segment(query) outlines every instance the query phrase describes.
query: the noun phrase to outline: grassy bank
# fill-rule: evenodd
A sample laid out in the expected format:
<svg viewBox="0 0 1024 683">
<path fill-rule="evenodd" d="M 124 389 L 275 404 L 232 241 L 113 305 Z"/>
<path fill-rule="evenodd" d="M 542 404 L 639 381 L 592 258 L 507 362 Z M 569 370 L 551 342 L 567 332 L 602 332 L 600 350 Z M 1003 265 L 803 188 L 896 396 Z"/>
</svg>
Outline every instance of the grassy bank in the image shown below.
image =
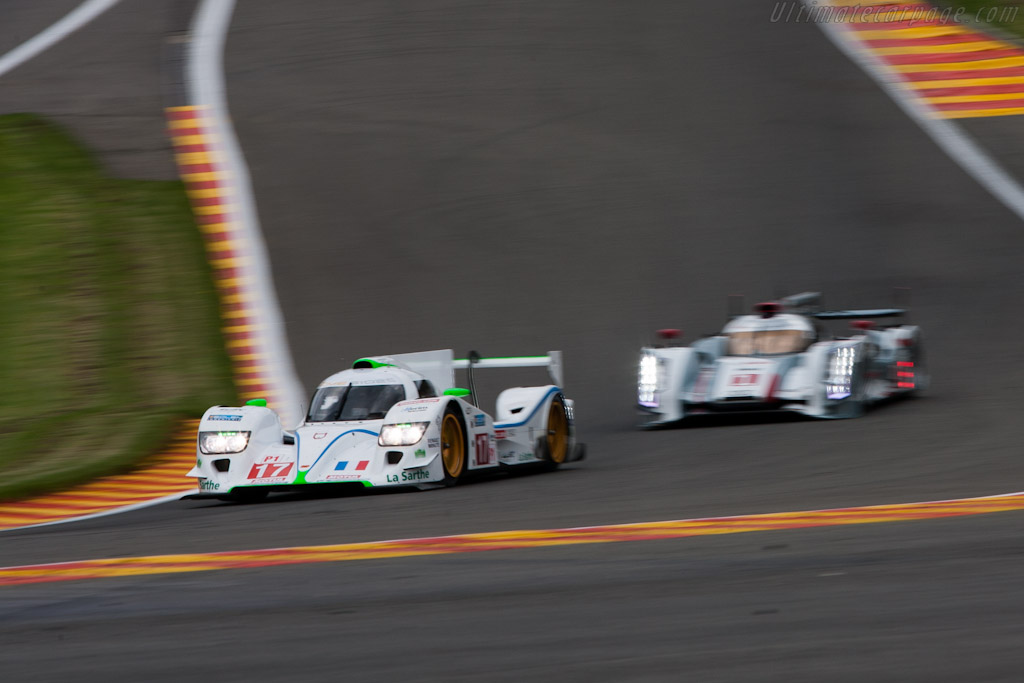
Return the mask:
<svg viewBox="0 0 1024 683">
<path fill-rule="evenodd" d="M 104 174 L 94 158 L 64 131 L 33 115 L 0 115 L 0 469 L 0 501 L 56 489 L 101 475 L 127 470 L 160 449 L 180 418 L 200 415 L 208 405 L 234 401 L 229 363 L 220 337 L 217 304 L 203 250 L 181 183 L 110 179 Z"/>
<path fill-rule="evenodd" d="M 1024 2 L 1017 0 L 938 0 L 932 3 L 941 8 L 964 9 L 960 15 L 962 24 L 984 31 L 987 25 L 991 25 L 1008 32 L 1018 37 L 1024 38 Z"/>
</svg>

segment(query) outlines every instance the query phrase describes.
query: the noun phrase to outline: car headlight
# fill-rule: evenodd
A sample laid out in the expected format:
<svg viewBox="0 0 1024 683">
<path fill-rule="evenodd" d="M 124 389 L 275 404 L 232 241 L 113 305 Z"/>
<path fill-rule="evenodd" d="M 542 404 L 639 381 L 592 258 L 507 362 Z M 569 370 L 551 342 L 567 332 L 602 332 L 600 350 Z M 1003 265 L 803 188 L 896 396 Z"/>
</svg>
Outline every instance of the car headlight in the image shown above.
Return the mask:
<svg viewBox="0 0 1024 683">
<path fill-rule="evenodd" d="M 247 431 L 238 431 L 226 432 L 220 431 L 212 432 L 199 432 L 199 447 L 201 452 L 205 454 L 215 454 L 238 453 L 246 450 L 251 432 Z"/>
<path fill-rule="evenodd" d="M 832 351 L 829 358 L 828 367 L 828 374 L 826 378 L 826 398 L 835 400 L 845 398 L 851 395 L 853 372 L 857 354 L 857 348 L 853 346 L 842 346 Z"/>
<path fill-rule="evenodd" d="M 652 353 L 648 352 L 641 357 L 638 376 L 638 403 L 643 406 L 650 407 L 657 407 L 659 403 L 658 391 L 662 388 L 665 361 Z"/>
<path fill-rule="evenodd" d="M 378 441 L 379 445 L 384 446 L 410 446 L 419 442 L 430 424 L 429 422 L 417 422 L 415 423 L 404 423 L 384 425 L 381 430 Z"/>
</svg>

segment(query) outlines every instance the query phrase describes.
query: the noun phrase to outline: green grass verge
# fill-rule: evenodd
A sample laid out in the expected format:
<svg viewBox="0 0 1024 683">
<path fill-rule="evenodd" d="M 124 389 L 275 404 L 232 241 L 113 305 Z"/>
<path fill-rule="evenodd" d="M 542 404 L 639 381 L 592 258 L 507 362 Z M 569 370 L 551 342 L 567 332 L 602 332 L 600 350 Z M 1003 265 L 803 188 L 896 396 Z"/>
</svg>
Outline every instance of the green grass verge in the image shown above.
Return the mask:
<svg viewBox="0 0 1024 683">
<path fill-rule="evenodd" d="M 991 25 L 1008 32 L 1018 37 L 1024 37 L 1024 1 L 1016 0 L 936 0 L 933 4 L 942 8 L 951 8 L 955 11 L 962 8 L 963 12 L 952 16 L 960 16 L 960 22 L 970 27 L 984 31 L 987 25 Z"/>
<path fill-rule="evenodd" d="M 92 155 L 61 129 L 33 114 L 0 115 L 0 472 L 0 501 L 67 487 L 101 475 L 127 471 L 161 449 L 182 417 L 199 417 L 208 405 L 237 401 L 219 327 L 218 305 L 209 269 L 182 183 L 112 179 L 104 174 Z"/>
</svg>

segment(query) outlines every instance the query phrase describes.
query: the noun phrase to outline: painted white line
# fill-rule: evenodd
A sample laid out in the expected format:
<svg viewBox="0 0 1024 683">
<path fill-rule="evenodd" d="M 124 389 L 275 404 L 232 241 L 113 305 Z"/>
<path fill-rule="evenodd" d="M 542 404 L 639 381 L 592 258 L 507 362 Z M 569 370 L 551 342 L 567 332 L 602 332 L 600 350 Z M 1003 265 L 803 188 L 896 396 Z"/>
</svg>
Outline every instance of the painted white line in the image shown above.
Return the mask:
<svg viewBox="0 0 1024 683">
<path fill-rule="evenodd" d="M 32 38 L 12 50 L 0 58 L 0 76 L 13 69 L 36 56 L 91 21 L 98 16 L 118 3 L 121 0 L 87 0 L 63 18 Z"/>
<path fill-rule="evenodd" d="M 235 0 L 204 0 L 194 18 L 188 68 L 188 76 L 191 104 L 205 106 L 218 152 L 216 163 L 225 171 L 233 204 L 236 208 L 232 215 L 244 237 L 246 281 L 253 283 L 254 311 L 261 331 L 258 340 L 269 360 L 267 371 L 280 399 L 277 409 L 286 428 L 297 424 L 301 416 L 299 412 L 304 392 L 295 372 L 285 333 L 283 320 L 273 284 L 266 246 L 261 231 L 249 173 L 239 143 L 231 125 L 223 74 L 223 48 Z"/>
<path fill-rule="evenodd" d="M 1024 188 L 990 156 L 961 128 L 950 120 L 935 118 L 930 115 L 930 110 L 909 91 L 895 73 L 885 67 L 877 57 L 859 46 L 846 27 L 832 22 L 816 22 L 832 43 L 852 61 L 862 68 L 896 103 L 902 110 L 924 130 L 943 151 L 966 172 L 1022 220 L 1024 220 Z"/>
<path fill-rule="evenodd" d="M 93 519 L 131 511 L 178 500 L 187 495 L 195 493 L 195 487 L 178 493 L 170 494 L 162 497 L 114 508 L 100 512 L 52 521 L 0 529 L 0 533 L 10 531 L 56 525 Z"/>
</svg>

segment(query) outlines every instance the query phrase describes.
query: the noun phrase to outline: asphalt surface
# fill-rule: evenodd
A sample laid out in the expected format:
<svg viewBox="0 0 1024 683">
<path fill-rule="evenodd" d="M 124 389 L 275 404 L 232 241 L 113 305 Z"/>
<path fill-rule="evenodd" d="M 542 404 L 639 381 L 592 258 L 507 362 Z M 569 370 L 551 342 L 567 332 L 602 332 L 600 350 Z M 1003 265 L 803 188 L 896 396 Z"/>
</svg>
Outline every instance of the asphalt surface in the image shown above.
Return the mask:
<svg viewBox="0 0 1024 683">
<path fill-rule="evenodd" d="M 167 136 L 163 108 L 174 94 L 168 91 L 164 60 L 168 52 L 166 39 L 187 30 L 195 0 L 146 0 L 142 3 L 125 0 L 55 46 L 3 76 L 0 104 L 1 113 L 30 112 L 46 115 L 69 130 L 96 152 L 108 172 L 115 177 L 160 180 L 177 179 L 170 142 Z M 81 4 L 80 0 L 5 0 L 0 5 L 0 55 L 18 46 Z"/>
<path fill-rule="evenodd" d="M 769 6 L 750 0 L 696 9 L 672 2 L 620 3 L 308 2 L 239 4 L 229 37 L 226 65 L 231 111 L 250 167 L 295 361 L 306 387 L 361 355 L 451 347 L 496 356 L 562 349 L 589 459 L 553 474 L 485 480 L 443 491 L 275 500 L 251 507 L 189 501 L 78 524 L 5 533 L 0 539 L 0 565 L 146 554 L 212 551 L 890 503 L 1001 493 L 1020 489 L 1016 403 L 1022 388 L 1020 222 L 967 177 L 812 25 L 770 23 Z M 637 543 L 95 581 L 0 590 L 3 670 L 14 677 L 169 680 L 199 673 L 223 679 L 382 680 L 772 680 L 1018 681 L 1019 513 L 965 519 Z M 652 432 L 635 431 L 632 407 L 637 349 L 657 327 L 680 326 L 688 340 L 723 323 L 727 294 L 746 294 L 748 302 L 815 288 L 835 307 L 888 305 L 892 286 L 913 288 L 914 319 L 924 327 L 934 382 L 928 396 L 878 409 L 855 421 L 747 420 Z M 100 54 L 106 37 L 99 23 L 78 36 Z M 55 65 L 68 56 L 63 45 L 45 56 Z"/>
</svg>

